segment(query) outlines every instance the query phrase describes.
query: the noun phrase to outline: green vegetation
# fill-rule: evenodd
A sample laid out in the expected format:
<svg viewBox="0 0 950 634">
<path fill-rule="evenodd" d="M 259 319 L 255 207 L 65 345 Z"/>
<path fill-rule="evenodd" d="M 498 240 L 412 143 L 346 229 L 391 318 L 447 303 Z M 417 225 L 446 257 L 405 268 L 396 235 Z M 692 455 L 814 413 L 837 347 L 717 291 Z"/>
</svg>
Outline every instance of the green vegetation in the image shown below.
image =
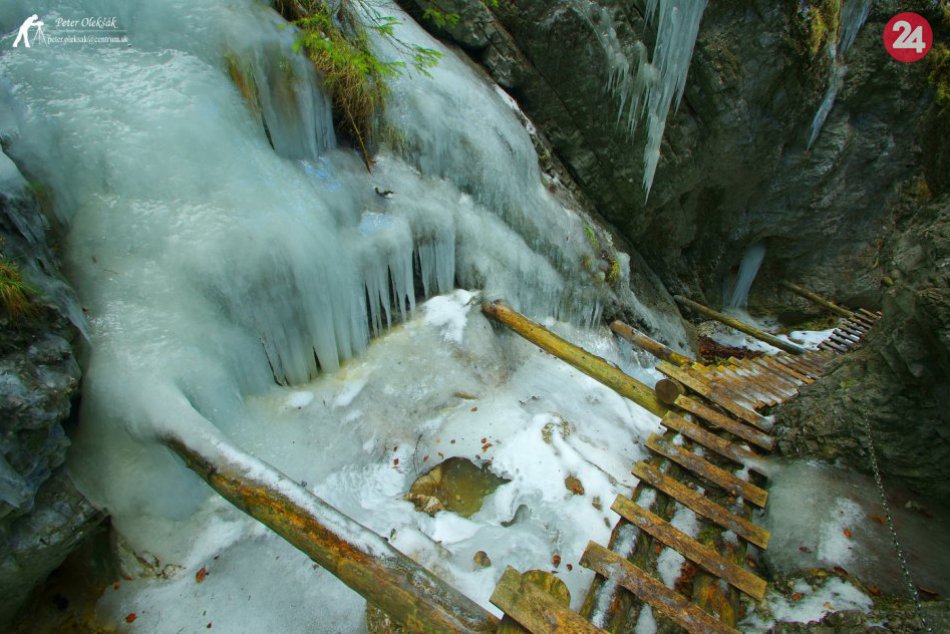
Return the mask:
<svg viewBox="0 0 950 634">
<path fill-rule="evenodd" d="M 796 36 L 802 43 L 800 47 L 802 51 L 812 58 L 816 57 L 833 42 L 837 41 L 840 30 L 841 6 L 841 0 L 818 0 L 805 3 L 791 3 L 798 18 L 793 21 L 793 30 Z"/>
<path fill-rule="evenodd" d="M 444 10 L 438 1 L 427 2 L 422 16 L 423 20 L 429 20 L 439 29 L 454 28 L 458 24 L 461 19 L 460 14 Z M 482 0 L 486 5 L 498 7 L 498 0 Z"/>
<path fill-rule="evenodd" d="M 15 263 L 0 255 L 0 304 L 9 317 L 17 319 L 31 312 L 30 297 L 36 295 L 36 291 L 23 279 L 21 271 Z"/>
<path fill-rule="evenodd" d="M 424 73 L 437 64 L 442 54 L 435 50 L 404 43 L 395 36 L 395 29 L 399 22 L 394 17 L 380 15 L 364 3 L 358 12 L 354 0 L 341 0 L 335 9 L 323 0 L 277 0 L 276 6 L 282 15 L 301 30 L 294 50 L 305 52 L 323 77 L 323 81 L 332 98 L 337 128 L 359 145 L 368 169 L 372 165 L 371 148 L 376 135 L 378 114 L 383 110 L 387 93 L 386 79 L 398 76 L 408 67 L 405 61 L 383 61 L 373 52 L 370 37 L 374 32 L 391 41 L 404 51 L 415 69 Z"/>
</svg>

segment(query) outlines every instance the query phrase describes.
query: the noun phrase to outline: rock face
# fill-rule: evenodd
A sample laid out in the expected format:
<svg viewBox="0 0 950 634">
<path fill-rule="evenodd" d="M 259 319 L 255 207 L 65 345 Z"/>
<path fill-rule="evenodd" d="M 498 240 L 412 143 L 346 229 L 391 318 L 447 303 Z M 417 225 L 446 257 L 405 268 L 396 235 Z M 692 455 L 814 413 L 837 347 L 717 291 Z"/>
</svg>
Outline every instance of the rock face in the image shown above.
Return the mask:
<svg viewBox="0 0 950 634">
<path fill-rule="evenodd" d="M 880 34 L 887 20 L 899 9 L 895 1 L 874 2 L 866 25 L 841 61 L 848 67 L 835 104 L 814 144 L 808 148 L 812 122 L 835 70 L 829 50 L 839 12 L 826 16 L 822 27 L 807 9 L 818 2 L 710 1 L 703 17 L 681 107 L 668 121 L 659 167 L 648 200 L 641 185 L 644 125 L 631 137 L 617 125 L 619 102 L 610 92 L 610 60 L 594 31 L 610 26 L 630 58 L 638 42 L 653 46 L 655 26 L 644 21 L 644 2 L 597 1 L 611 18 L 608 24 L 596 23 L 582 7 L 590 2 L 543 2 L 512 0 L 487 7 L 479 0 L 451 0 L 437 5 L 462 17 L 456 26 L 428 27 L 459 44 L 511 93 L 552 143 L 555 151 L 600 212 L 634 245 L 670 290 L 718 305 L 723 280 L 728 278 L 748 246 L 764 239 L 768 253 L 752 298 L 768 308 L 794 301 L 774 285 L 781 276 L 794 279 L 840 300 L 876 304 L 879 278 L 873 267 L 882 227 L 887 225 L 899 183 L 912 175 L 919 160 L 918 125 L 932 98 L 923 64 L 895 64 L 881 47 Z M 938 22 L 936 4 L 922 1 L 900 4 L 900 10 L 915 10 Z M 403 0 L 402 4 L 420 17 L 429 0 Z"/>
<path fill-rule="evenodd" d="M 61 467 L 69 444 L 63 425 L 70 415 L 73 400 L 78 394 L 80 371 L 73 354 L 73 343 L 79 335 L 66 313 L 79 311 L 68 287 L 58 278 L 54 258 L 46 242 L 46 233 L 38 200 L 11 161 L 0 152 L 0 251 L 4 258 L 15 261 L 38 294 L 31 299 L 32 313 L 13 318 L 0 306 L 0 325 L 4 334 L 0 344 L 0 597 L 0 627 L 7 622 L 28 596 L 34 584 L 42 580 L 101 519 L 100 514 L 77 492 Z"/>
<path fill-rule="evenodd" d="M 880 465 L 886 477 L 898 477 L 915 490 L 933 496 L 946 504 L 950 501 L 950 482 L 946 477 L 946 466 L 950 457 L 950 434 L 946 413 L 950 407 L 950 192 L 923 206 L 909 200 L 905 214 L 900 216 L 882 250 L 882 263 L 892 285 L 883 292 L 883 318 L 873 327 L 865 347 L 842 358 L 840 365 L 825 379 L 802 390 L 800 397 L 789 402 L 780 413 L 783 431 L 779 446 L 787 453 L 813 455 L 843 461 L 866 472 L 870 467 L 864 423 L 865 414 L 870 422 Z"/>
</svg>

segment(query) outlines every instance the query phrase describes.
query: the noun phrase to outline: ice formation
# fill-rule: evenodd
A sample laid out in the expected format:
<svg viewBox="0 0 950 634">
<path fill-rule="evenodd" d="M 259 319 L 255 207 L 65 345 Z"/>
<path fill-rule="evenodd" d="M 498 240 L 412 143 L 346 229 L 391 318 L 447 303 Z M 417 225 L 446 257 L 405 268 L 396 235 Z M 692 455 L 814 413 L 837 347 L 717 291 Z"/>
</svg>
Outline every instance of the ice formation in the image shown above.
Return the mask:
<svg viewBox="0 0 950 634">
<path fill-rule="evenodd" d="M 312 68 L 292 53 L 294 34 L 271 9 L 256 0 L 144 1 L 64 0 L 46 18 L 115 14 L 129 44 L 39 46 L 0 55 L 0 131 L 5 149 L 29 178 L 48 185 L 65 228 L 65 266 L 89 317 L 81 417 L 69 468 L 80 489 L 110 514 L 129 551 L 135 579 L 102 599 L 100 616 L 113 624 L 134 610 L 144 630 L 194 629 L 196 616 L 213 608 L 224 631 L 311 631 L 314 621 L 332 631 L 359 629 L 361 600 L 221 500 L 154 440 L 172 434 L 223 444 L 222 437 L 303 484 L 483 602 L 504 564 L 539 568 L 557 547 L 575 561 L 589 538 L 607 539 L 611 498 L 631 485 L 629 467 L 642 453 L 636 442 L 656 429 L 656 419 L 587 378 L 517 342 L 499 343 L 483 318 L 473 318 L 467 292 L 445 295 L 413 319 L 417 296 L 451 292 L 455 286 L 482 289 L 485 298 L 501 297 L 559 329 L 596 321 L 603 292 L 580 263 L 591 252 L 582 218 L 545 189 L 531 139 L 509 100 L 387 2 L 376 8 L 401 20 L 395 36 L 444 53 L 430 77 L 410 71 L 393 81 L 386 118 L 401 134 L 400 150 L 383 152 L 370 175 L 354 152 L 337 146 L 326 97 Z M 428 457 L 453 452 L 489 458 L 512 480 L 473 521 L 420 516 L 399 496 Z M 612 338 L 578 329 L 568 336 L 620 363 Z M 34 10 L 30 2 L 19 0 L 0 6 L 0 24 L 9 32 Z M 585 497 L 550 488 L 550 477 L 571 471 L 585 480 Z M 545 441 L 537 438 L 548 424 L 561 419 L 584 424 Z M 471 551 L 490 547 L 496 567 L 472 572 Z M 576 565 L 568 583 L 580 599 L 591 574 Z M 196 593 L 193 571 L 212 560 L 219 566 Z M 401 60 L 402 48 L 379 40 L 379 55 Z M 471 390 L 483 396 L 476 408 L 452 395 Z M 399 321 L 404 323 L 372 347 L 369 338 Z M 489 453 L 478 440 L 491 432 L 500 441 Z M 631 366 L 647 382 L 657 378 Z M 460 438 L 452 447 L 437 438 Z M 248 107 L 251 92 L 261 107 Z"/>
<path fill-rule="evenodd" d="M 610 69 L 610 90 L 619 101 L 618 117 L 631 137 L 642 122 L 647 126 L 646 139 L 643 155 L 644 169 L 642 185 L 648 197 L 660 157 L 660 149 L 670 108 L 678 108 L 684 89 L 689 66 L 707 0 L 647 0 L 645 15 L 648 23 L 656 22 L 656 41 L 651 58 L 645 44 L 638 41 L 631 52 L 627 51 L 618 39 L 614 23 L 608 11 L 596 3 L 581 0 L 577 6 L 588 16 L 592 29 L 600 41 Z"/>
<path fill-rule="evenodd" d="M 725 299 L 725 306 L 729 308 L 745 309 L 748 302 L 748 296 L 752 286 L 766 253 L 766 246 L 764 241 L 758 241 L 746 249 L 740 262 L 738 273 L 731 288 L 727 293 Z"/>
<path fill-rule="evenodd" d="M 836 38 L 832 38 L 828 45 L 827 50 L 830 57 L 832 66 L 829 74 L 829 82 L 824 96 L 813 118 L 808 144 L 810 148 L 817 138 L 834 105 L 837 95 L 841 88 L 848 68 L 844 63 L 844 56 L 854 41 L 869 15 L 873 0 L 844 0 L 840 10 L 840 28 Z"/>
</svg>

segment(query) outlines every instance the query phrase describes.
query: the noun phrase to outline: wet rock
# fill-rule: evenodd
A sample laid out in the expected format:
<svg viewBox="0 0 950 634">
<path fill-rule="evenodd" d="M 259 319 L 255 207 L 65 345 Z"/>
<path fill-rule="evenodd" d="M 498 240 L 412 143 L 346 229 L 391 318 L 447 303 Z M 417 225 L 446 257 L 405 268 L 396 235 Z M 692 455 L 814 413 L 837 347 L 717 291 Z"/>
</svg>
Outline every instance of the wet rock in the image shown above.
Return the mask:
<svg viewBox="0 0 950 634">
<path fill-rule="evenodd" d="M 480 567 L 486 568 L 491 566 L 492 562 L 488 555 L 484 551 L 480 551 L 476 552 L 473 558 L 474 563 Z"/>
<path fill-rule="evenodd" d="M 465 458 L 453 457 L 441 463 L 422 475 L 415 481 L 404 498 L 413 503 L 418 511 L 434 514 L 444 510 L 455 512 L 465 517 L 471 516 L 480 509 L 485 498 L 507 480 L 494 475 L 485 464 L 481 468 Z"/>
</svg>

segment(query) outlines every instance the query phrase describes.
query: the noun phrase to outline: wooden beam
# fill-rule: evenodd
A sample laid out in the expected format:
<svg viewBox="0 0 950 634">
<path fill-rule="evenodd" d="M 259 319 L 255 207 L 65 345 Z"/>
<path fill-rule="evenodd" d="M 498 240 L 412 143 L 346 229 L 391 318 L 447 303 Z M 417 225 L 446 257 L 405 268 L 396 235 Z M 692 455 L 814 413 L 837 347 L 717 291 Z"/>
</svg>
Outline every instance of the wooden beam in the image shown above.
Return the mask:
<svg viewBox="0 0 950 634">
<path fill-rule="evenodd" d="M 812 291 L 800 286 L 786 281 L 781 281 L 783 286 L 802 297 L 836 314 L 846 317 L 853 317 L 854 313 L 847 309 L 836 304 Z"/>
<path fill-rule="evenodd" d="M 661 582 L 611 551 L 593 542 L 589 542 L 588 546 L 581 558 L 580 564 L 615 582 L 628 590 L 647 603 L 660 614 L 675 622 L 691 634 L 740 634 L 738 630 L 722 623 L 677 593 L 667 587 Z"/>
<path fill-rule="evenodd" d="M 338 511 L 271 467 L 218 438 L 191 446 L 179 437 L 166 437 L 163 442 L 219 494 L 240 509 L 269 528 L 410 631 L 427 632 L 495 632 L 498 626 L 498 619 L 411 559 L 391 547 L 387 541 Z"/>
<path fill-rule="evenodd" d="M 780 349 L 793 354 L 804 354 L 805 349 L 724 314 L 682 296 L 677 295 L 673 298 L 683 306 L 713 319 Z"/>
<path fill-rule="evenodd" d="M 565 607 L 554 597 L 527 579 L 512 567 L 508 566 L 495 588 L 490 601 L 511 617 L 532 634 L 547 634 L 556 632 L 560 634 L 586 634 L 603 633 L 604 631 L 594 626 L 578 614 Z"/>
<path fill-rule="evenodd" d="M 712 408 L 698 400 L 688 396 L 681 396 L 674 401 L 675 406 L 705 420 L 712 426 L 726 431 L 767 451 L 771 451 L 774 446 L 774 438 L 764 433 Z"/>
<path fill-rule="evenodd" d="M 741 591 L 758 600 L 764 598 L 767 584 L 765 580 L 745 569 L 725 559 L 714 550 L 705 546 L 659 517 L 623 496 L 617 496 L 611 508 L 636 526 L 712 574 L 720 578 Z"/>
<path fill-rule="evenodd" d="M 660 360 L 667 361 L 676 365 L 681 366 L 690 365 L 696 361 L 676 352 L 667 346 L 636 329 L 618 320 L 611 323 L 610 328 L 615 334 L 635 345 L 645 350 Z"/>
<path fill-rule="evenodd" d="M 747 466 L 765 475 L 765 463 L 763 458 L 705 429 L 670 412 L 661 420 L 661 424 L 670 429 L 678 432 L 706 448 L 742 466 Z"/>
<path fill-rule="evenodd" d="M 656 369 L 665 375 L 683 384 L 691 390 L 723 408 L 739 418 L 765 431 L 769 431 L 769 424 L 761 415 L 749 408 L 735 402 L 731 394 L 725 394 L 715 389 L 706 382 L 703 377 L 686 368 L 680 368 L 666 362 L 662 362 L 657 365 Z"/>
<path fill-rule="evenodd" d="M 676 501 L 727 530 L 731 530 L 740 537 L 762 549 L 766 549 L 770 538 L 769 531 L 736 514 L 676 480 L 667 476 L 644 461 L 636 463 L 632 472 L 635 476 L 676 500 Z"/>
<path fill-rule="evenodd" d="M 661 417 L 668 411 L 668 407 L 661 403 L 654 392 L 650 387 L 628 375 L 612 364 L 601 358 L 563 339 L 547 329 L 507 306 L 497 301 L 493 303 L 484 303 L 482 307 L 484 314 L 509 328 L 519 335 L 639 405 L 654 414 Z"/>
<path fill-rule="evenodd" d="M 672 405 L 678 397 L 686 394 L 686 389 L 681 383 L 669 378 L 663 378 L 655 384 L 654 389 L 659 400 L 664 404 L 668 406 Z"/>
<path fill-rule="evenodd" d="M 760 508 L 764 508 L 769 494 L 759 487 L 713 464 L 707 460 L 687 450 L 664 439 L 656 434 L 652 434 L 647 441 L 646 446 L 653 451 L 669 459 L 702 478 L 734 495 L 739 496 Z"/>
</svg>

